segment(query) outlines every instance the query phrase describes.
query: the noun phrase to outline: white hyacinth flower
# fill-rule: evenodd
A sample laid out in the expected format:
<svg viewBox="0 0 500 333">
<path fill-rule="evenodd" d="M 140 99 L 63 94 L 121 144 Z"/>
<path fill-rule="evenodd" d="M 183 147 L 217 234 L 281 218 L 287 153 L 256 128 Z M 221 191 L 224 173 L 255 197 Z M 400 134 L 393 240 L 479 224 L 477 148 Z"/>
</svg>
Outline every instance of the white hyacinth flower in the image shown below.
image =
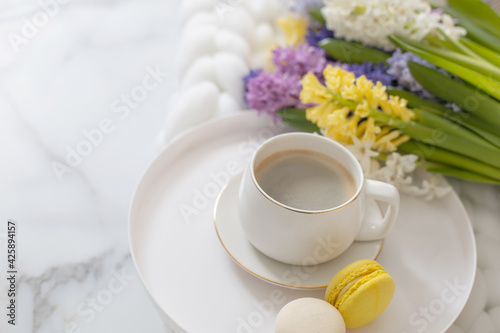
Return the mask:
<svg viewBox="0 0 500 333">
<path fill-rule="evenodd" d="M 385 163 L 376 159 L 379 154 L 377 151 L 372 150 L 373 142 L 369 141 L 361 141 L 356 137 L 352 137 L 353 143 L 345 146 L 356 158 L 361 165 L 365 175 L 369 179 L 377 180 L 389 183 L 395 186 L 400 192 L 408 194 L 428 200 L 442 197 L 450 192 L 451 188 L 443 179 L 440 175 L 424 173 L 423 171 L 424 179 L 417 180 L 419 177 L 413 177 L 417 167 L 416 163 L 419 157 L 412 154 L 402 155 L 396 152 L 391 153 L 386 159 Z"/>
<path fill-rule="evenodd" d="M 378 161 L 371 159 L 379 155 L 378 151 L 372 150 L 373 145 L 373 141 L 361 141 L 358 137 L 352 136 L 353 144 L 351 145 L 346 145 L 346 147 L 356 158 L 361 165 L 362 168 L 365 175 L 368 175 L 373 169 L 378 167 L 378 162 L 377 165 L 373 165 L 373 161 L 377 162 Z"/>
<path fill-rule="evenodd" d="M 334 31 L 337 38 L 343 38 L 349 41 L 357 41 L 369 46 L 380 48 L 390 52 L 396 48 L 387 37 L 393 34 L 419 41 L 423 39 L 429 34 L 438 36 L 438 30 L 442 30 L 451 38 L 456 40 L 466 34 L 466 30 L 457 26 L 452 18 L 438 10 L 433 10 L 428 2 L 421 0 L 406 1 L 402 0 L 325 0 L 321 11 L 326 21 L 327 28 Z"/>
</svg>

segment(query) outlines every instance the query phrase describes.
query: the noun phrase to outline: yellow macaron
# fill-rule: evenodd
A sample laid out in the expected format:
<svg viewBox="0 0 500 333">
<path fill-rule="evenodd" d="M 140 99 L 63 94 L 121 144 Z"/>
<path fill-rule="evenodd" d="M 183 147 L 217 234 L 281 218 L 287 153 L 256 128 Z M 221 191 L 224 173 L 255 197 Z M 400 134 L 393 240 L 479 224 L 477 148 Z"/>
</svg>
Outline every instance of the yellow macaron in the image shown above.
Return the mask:
<svg viewBox="0 0 500 333">
<path fill-rule="evenodd" d="M 384 269 L 379 263 L 373 260 L 359 260 L 348 265 L 336 274 L 331 280 L 327 288 L 325 295 L 325 300 L 335 306 L 339 311 L 344 319 L 347 328 L 356 328 L 367 324 L 379 316 L 386 308 L 389 304 L 395 292 L 395 283 L 393 279 Z"/>
</svg>

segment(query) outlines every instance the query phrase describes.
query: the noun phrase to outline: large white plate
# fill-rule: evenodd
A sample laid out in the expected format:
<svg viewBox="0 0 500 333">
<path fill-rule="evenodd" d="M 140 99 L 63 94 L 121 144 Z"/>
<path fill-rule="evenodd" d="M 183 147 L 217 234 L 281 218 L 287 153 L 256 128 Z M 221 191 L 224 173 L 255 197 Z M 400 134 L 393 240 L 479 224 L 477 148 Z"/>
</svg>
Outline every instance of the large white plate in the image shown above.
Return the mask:
<svg viewBox="0 0 500 333">
<path fill-rule="evenodd" d="M 291 130 L 273 122 L 268 118 L 249 111 L 210 122 L 189 131 L 164 149 L 144 174 L 134 195 L 129 218 L 129 232 L 132 254 L 143 283 L 166 321 L 176 332 L 203 333 L 227 333 L 274 332 L 275 315 L 285 303 L 299 297 L 323 297 L 324 290 L 293 290 L 271 284 L 248 273 L 231 259 L 219 242 L 213 223 L 213 207 L 218 194 L 230 176 L 244 168 L 256 146 L 272 135 Z M 370 324 L 354 331 L 362 333 L 382 333 L 445 332 L 459 314 L 469 296 L 476 269 L 476 250 L 471 224 L 457 195 L 453 192 L 443 198 L 429 202 L 403 195 L 399 217 L 394 229 L 387 238 L 378 260 L 396 281 L 396 293 L 390 305 L 382 315 Z M 314 274 L 298 269 L 293 274 Z"/>
</svg>

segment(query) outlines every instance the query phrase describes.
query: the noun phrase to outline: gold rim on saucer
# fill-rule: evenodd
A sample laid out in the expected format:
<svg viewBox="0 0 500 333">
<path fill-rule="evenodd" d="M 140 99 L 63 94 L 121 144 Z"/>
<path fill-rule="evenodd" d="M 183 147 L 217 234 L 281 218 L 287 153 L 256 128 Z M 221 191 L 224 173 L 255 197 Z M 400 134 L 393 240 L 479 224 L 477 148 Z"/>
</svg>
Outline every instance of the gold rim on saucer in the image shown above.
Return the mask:
<svg viewBox="0 0 500 333">
<path fill-rule="evenodd" d="M 220 199 L 227 188 L 230 181 L 224 186 L 223 186 L 215 202 L 214 209 L 214 224 L 216 232 L 220 242 L 226 251 L 231 257 L 235 262 L 247 271 L 257 277 L 273 284 L 290 288 L 299 289 L 309 289 L 307 290 L 316 289 L 322 289 L 327 288 L 327 284 L 319 286 L 306 286 L 294 285 L 288 284 L 268 278 L 257 273 L 253 271 L 236 258 L 227 247 L 220 236 L 219 231 L 217 225 L 216 214 Z M 380 249 L 372 260 L 377 260 L 384 246 L 385 237 L 380 245 Z M 280 263 L 291 267 L 295 265 L 288 265 L 290 264 Z M 377 204 L 378 209 L 382 212 L 381 207 Z M 371 259 L 370 257 L 365 259 Z"/>
</svg>

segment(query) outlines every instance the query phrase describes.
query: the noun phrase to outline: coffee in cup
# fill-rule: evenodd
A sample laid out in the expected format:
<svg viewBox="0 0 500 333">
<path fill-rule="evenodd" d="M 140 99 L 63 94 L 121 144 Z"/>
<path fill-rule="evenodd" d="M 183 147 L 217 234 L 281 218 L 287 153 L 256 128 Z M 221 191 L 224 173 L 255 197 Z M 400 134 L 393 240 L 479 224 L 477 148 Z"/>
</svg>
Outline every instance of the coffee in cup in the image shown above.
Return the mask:
<svg viewBox="0 0 500 333">
<path fill-rule="evenodd" d="M 291 149 L 276 153 L 263 160 L 255 169 L 255 175 L 257 182 L 265 193 L 282 204 L 293 208 L 314 211 L 318 211 L 340 206 L 356 193 L 355 183 L 352 176 L 344 166 L 326 154 L 305 150 Z"/>
<path fill-rule="evenodd" d="M 362 168 L 354 156 L 346 148 L 332 140 L 322 136 L 305 133 L 287 133 L 272 138 L 265 142 L 256 150 L 241 180 L 238 202 L 238 210 L 240 222 L 248 240 L 261 252 L 274 259 L 288 264 L 299 265 L 310 264 L 312 257 L 317 264 L 331 260 L 341 254 L 356 240 L 362 241 L 382 239 L 389 233 L 396 219 L 399 208 L 399 193 L 395 187 L 387 183 L 365 179 Z M 369 219 L 371 224 L 363 223 L 367 198 L 388 204 L 388 209 L 380 220 Z"/>
</svg>

